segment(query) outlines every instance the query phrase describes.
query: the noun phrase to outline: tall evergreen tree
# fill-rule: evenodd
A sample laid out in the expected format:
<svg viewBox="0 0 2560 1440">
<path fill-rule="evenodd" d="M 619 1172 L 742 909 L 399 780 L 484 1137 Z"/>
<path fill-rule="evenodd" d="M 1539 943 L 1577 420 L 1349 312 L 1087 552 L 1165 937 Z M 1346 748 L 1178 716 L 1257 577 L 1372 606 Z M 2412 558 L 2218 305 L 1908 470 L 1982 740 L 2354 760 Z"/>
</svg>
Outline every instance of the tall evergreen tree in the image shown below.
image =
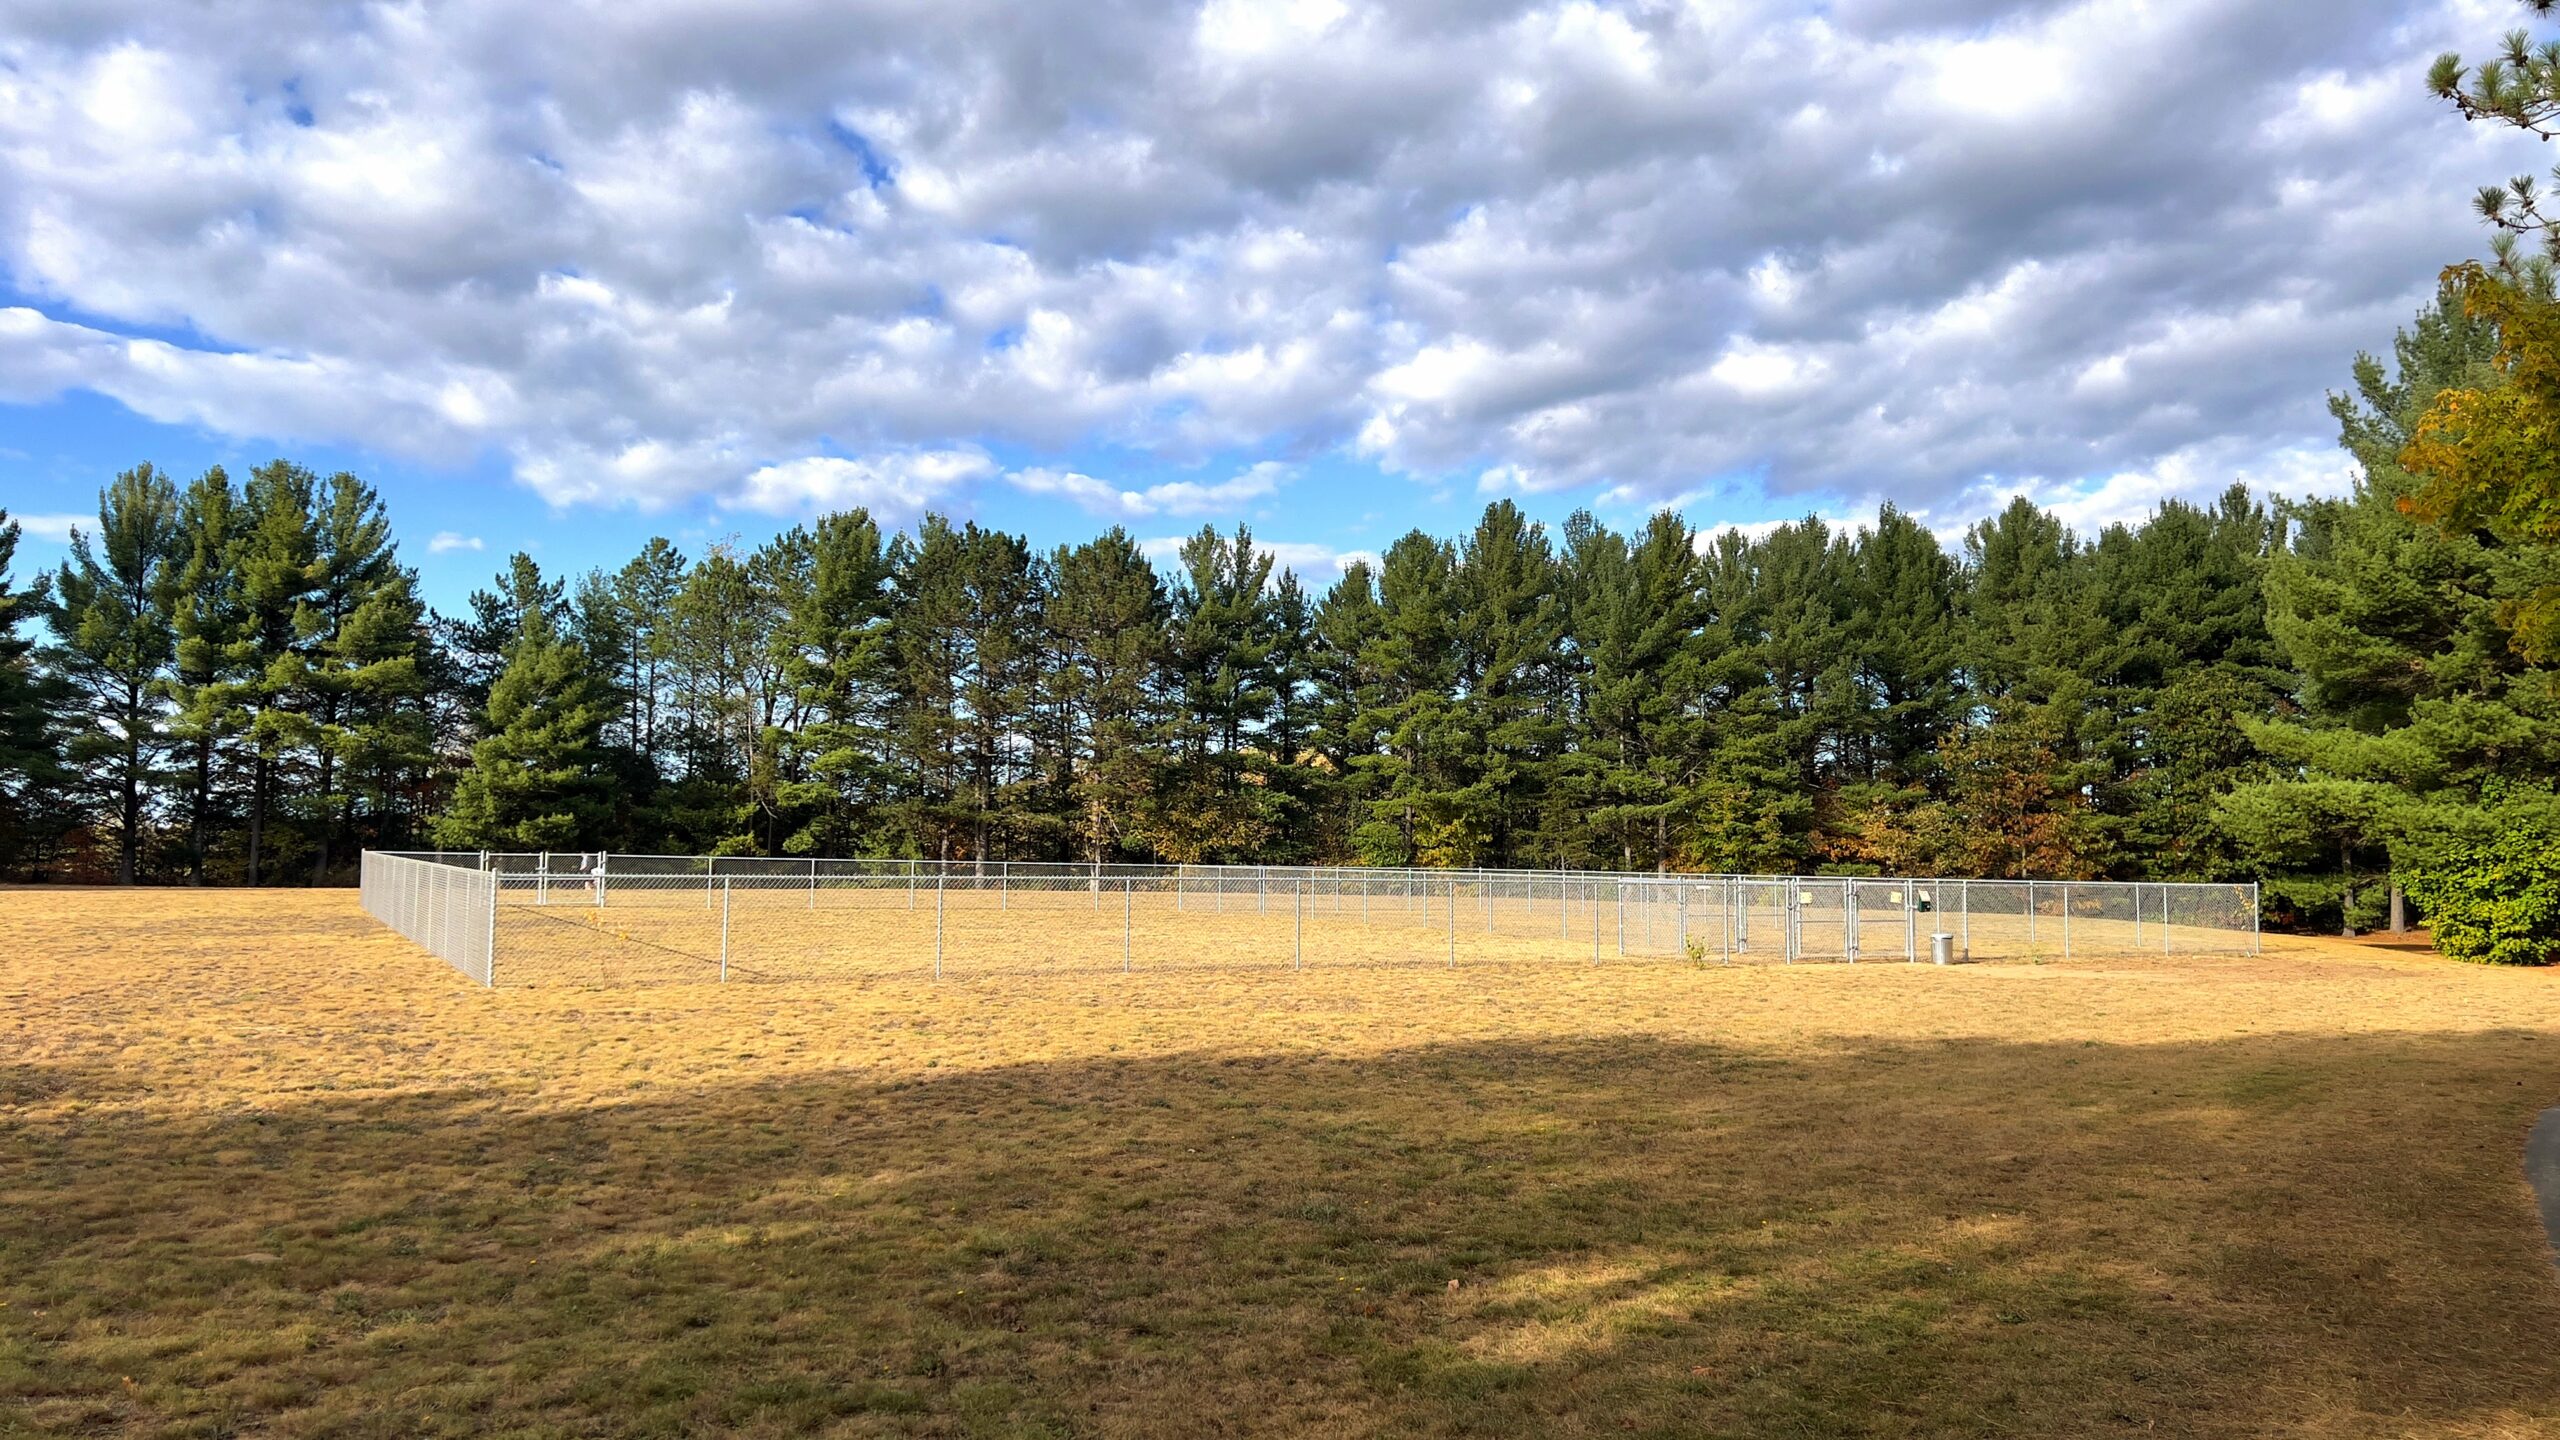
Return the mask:
<svg viewBox="0 0 2560 1440">
<path fill-rule="evenodd" d="M 805 721 L 791 738 L 792 779 L 782 797 L 796 823 L 783 848 L 792 853 L 829 854 L 876 853 L 883 841 L 881 818 L 894 797 L 894 760 L 888 734 L 893 655 L 890 634 L 892 559 L 878 527 L 864 511 L 820 518 L 811 532 L 809 577 L 786 610 L 778 636 L 786 658 L 783 676 Z"/>
<path fill-rule="evenodd" d="M 181 496 L 178 519 L 180 554 L 170 574 L 170 615 L 175 647 L 164 693 L 170 705 L 169 734 L 182 755 L 188 877 L 194 885 L 205 885 L 216 829 L 218 769 L 229 744 L 246 722 L 237 698 L 247 676 L 241 644 L 245 612 L 239 565 L 242 520 L 240 493 L 218 465 L 195 480 Z"/>
<path fill-rule="evenodd" d="M 1068 722 L 1074 754 L 1071 783 L 1075 839 L 1081 856 L 1096 865 L 1140 852 L 1147 826 L 1143 804 L 1162 779 L 1151 733 L 1161 714 L 1170 609 L 1164 587 L 1141 549 L 1117 526 L 1102 537 L 1075 547 L 1061 547 L 1052 559 L 1056 585 L 1048 597 L 1045 625 L 1057 648 L 1056 684 Z"/>
<path fill-rule="evenodd" d="M 508 663 L 489 692 L 487 734 L 472 747 L 472 765 L 461 775 L 451 806 L 435 827 L 438 843 L 448 848 L 538 851 L 588 849 L 608 820 L 610 772 L 602 736 L 612 702 L 593 660 L 538 607 L 525 610 L 518 639 L 507 648 Z"/>
<path fill-rule="evenodd" d="M 49 617 L 58 642 L 46 657 L 77 694 L 81 720 L 71 742 L 70 759 L 99 789 L 116 841 L 118 883 L 133 884 L 140 873 L 147 809 L 155 784 L 154 767 L 166 743 L 161 686 L 177 646 L 172 613 L 172 569 L 179 563 L 181 538 L 177 487 L 147 463 L 122 473 L 100 494 L 97 532 L 73 531 L 70 558 L 55 575 L 56 604 Z"/>
<path fill-rule="evenodd" d="M 423 614 L 409 573 L 398 562 L 389 519 L 374 489 L 343 471 L 331 477 L 316 509 L 309 590 L 296 618 L 297 639 L 286 660 L 269 673 L 296 697 L 289 732 L 311 755 L 312 784 L 297 806 L 308 816 L 315 882 L 328 877 L 343 840 L 354 844 L 358 813 L 367 793 L 378 808 L 389 801 L 396 775 L 428 758 L 423 714 L 415 707 L 424 689 L 417 657 Z"/>
<path fill-rule="evenodd" d="M 0 507 L 0 874 L 25 869 L 49 844 L 67 820 L 56 799 L 65 776 L 58 714 L 68 699 L 58 678 L 35 666 L 33 639 L 18 632 L 41 613 L 49 598 L 42 578 L 31 588 L 16 588 L 12 568 L 22 528 Z"/>
<path fill-rule="evenodd" d="M 278 459 L 255 469 L 243 493 L 243 533 L 236 555 L 241 612 L 224 668 L 239 678 L 225 688 L 226 697 L 241 719 L 251 779 L 247 807 L 245 874 L 252 886 L 266 879 L 279 776 L 291 759 L 289 752 L 300 731 L 298 682 L 301 672 L 299 650 L 306 642 L 304 611 L 314 591 L 320 539 L 313 509 L 318 481 L 308 469 Z"/>
</svg>

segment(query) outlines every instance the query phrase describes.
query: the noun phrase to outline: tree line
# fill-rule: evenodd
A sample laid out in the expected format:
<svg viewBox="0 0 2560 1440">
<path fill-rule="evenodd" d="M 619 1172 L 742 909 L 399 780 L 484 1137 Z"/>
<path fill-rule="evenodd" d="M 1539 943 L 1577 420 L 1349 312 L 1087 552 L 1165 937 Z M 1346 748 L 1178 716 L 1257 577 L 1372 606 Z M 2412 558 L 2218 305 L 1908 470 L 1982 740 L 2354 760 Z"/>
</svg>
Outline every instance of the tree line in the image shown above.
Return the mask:
<svg viewBox="0 0 2560 1440">
<path fill-rule="evenodd" d="M 1413 533 L 1314 592 L 1239 528 L 1195 534 L 1161 567 L 1122 529 L 1043 552 L 1015 534 L 936 516 L 895 534 L 858 510 L 691 557 L 659 538 L 618 569 L 554 576 L 520 553 L 454 617 L 422 605 L 380 498 L 361 480 L 274 461 L 238 481 L 216 468 L 182 485 L 147 464 L 115 477 L 62 565 L 22 583 L 7 578 L 17 527 L 0 528 L 0 864 L 10 875 L 204 883 L 341 883 L 363 847 L 1172 862 L 1236 861 L 2264 881 L 2273 920 L 2352 929 L 2379 925 L 2446 860 L 2549 811 L 2560 754 L 2551 676 L 2509 623 L 2560 555 L 2414 513 L 2402 453 L 2441 394 L 2503 384 L 2499 329 L 2450 288 L 2332 404 L 2363 476 L 2350 497 L 2267 503 L 2241 488 L 2083 537 L 2021 498 L 1950 545 L 1890 504 L 1854 530 L 1810 518 L 1755 535 L 1701 532 L 1671 513 L 1624 534 L 1579 513 L 1551 532 L 1502 500 L 1457 539 Z"/>
</svg>

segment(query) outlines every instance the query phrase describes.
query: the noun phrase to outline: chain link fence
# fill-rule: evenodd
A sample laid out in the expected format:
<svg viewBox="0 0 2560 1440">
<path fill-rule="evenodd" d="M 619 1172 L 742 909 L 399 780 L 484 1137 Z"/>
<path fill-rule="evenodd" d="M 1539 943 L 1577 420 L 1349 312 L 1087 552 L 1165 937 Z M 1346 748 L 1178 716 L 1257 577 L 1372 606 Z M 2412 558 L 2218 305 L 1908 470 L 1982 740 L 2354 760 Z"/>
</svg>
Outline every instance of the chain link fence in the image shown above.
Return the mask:
<svg viewBox="0 0 2560 1440">
<path fill-rule="evenodd" d="M 1698 875 L 1310 867 L 1156 866 L 425 852 L 366 856 L 366 908 L 483 983 L 605 983 L 891 977 L 1057 970 L 1122 971 L 1243 965 L 1326 966 L 1649 957 L 1723 964 L 1929 960 L 1938 944 L 1960 959 L 2006 960 L 2256 951 L 2259 902 L 2255 885 Z"/>
<path fill-rule="evenodd" d="M 454 861 L 367 851 L 360 859 L 360 901 L 365 910 L 390 928 L 446 961 L 462 974 L 485 986 L 494 984 L 496 948 L 494 923 L 498 910 L 499 875 L 493 870 L 466 868 Z"/>
</svg>

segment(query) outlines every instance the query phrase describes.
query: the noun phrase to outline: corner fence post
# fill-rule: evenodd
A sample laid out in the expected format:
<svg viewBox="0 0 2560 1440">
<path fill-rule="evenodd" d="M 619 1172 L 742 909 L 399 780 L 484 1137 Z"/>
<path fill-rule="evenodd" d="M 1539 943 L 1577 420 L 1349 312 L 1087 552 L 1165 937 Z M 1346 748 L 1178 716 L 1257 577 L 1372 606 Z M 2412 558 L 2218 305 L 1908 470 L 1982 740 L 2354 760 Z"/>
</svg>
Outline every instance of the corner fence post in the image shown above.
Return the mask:
<svg viewBox="0 0 2560 1440">
<path fill-rule="evenodd" d="M 498 877 L 492 872 L 488 877 L 489 886 L 486 922 L 486 950 L 484 958 L 484 987 L 493 989 L 497 952 L 495 937 L 498 903 Z"/>
<path fill-rule="evenodd" d="M 719 978 L 722 983 L 726 982 L 729 966 L 731 882 L 724 878 L 721 884 L 721 931 L 719 961 Z"/>
</svg>

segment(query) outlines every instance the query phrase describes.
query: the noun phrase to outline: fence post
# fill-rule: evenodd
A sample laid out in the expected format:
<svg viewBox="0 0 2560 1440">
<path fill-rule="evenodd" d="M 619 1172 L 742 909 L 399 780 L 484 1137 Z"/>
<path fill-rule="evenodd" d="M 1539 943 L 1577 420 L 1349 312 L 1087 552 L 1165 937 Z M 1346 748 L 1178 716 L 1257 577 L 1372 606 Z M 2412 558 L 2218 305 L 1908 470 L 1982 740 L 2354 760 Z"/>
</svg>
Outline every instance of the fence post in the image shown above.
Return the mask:
<svg viewBox="0 0 2560 1440">
<path fill-rule="evenodd" d="M 1970 961 L 1969 918 L 1969 879 L 1958 879 L 1959 896 L 1960 946 L 1966 960 Z"/>
<path fill-rule="evenodd" d="M 723 879 L 721 886 L 721 935 L 719 961 L 719 978 L 722 983 L 726 982 L 728 968 L 730 935 L 730 907 L 731 897 L 729 880 Z"/>
<path fill-rule="evenodd" d="M 1455 937 L 1456 933 L 1455 916 L 1457 893 L 1457 880 L 1453 877 L 1449 883 L 1449 892 L 1447 909 L 1448 967 L 1454 970 L 1455 960 Z"/>
<path fill-rule="evenodd" d="M 2252 916 L 2251 935 L 2252 941 L 2251 952 L 2253 956 L 2259 954 L 2262 929 L 2259 882 L 2249 882 L 2248 886 L 2251 918 Z"/>
<path fill-rule="evenodd" d="M 486 951 L 484 961 L 484 987 L 493 989 L 495 966 L 497 955 L 495 936 L 498 901 L 498 879 L 493 873 L 489 877 L 489 901 L 486 919 Z"/>
<path fill-rule="evenodd" d="M 818 860 L 813 857 L 809 862 L 809 909 L 814 911 L 818 885 Z"/>
<path fill-rule="evenodd" d="M 1916 922 L 1918 897 L 1916 881 L 1906 879 L 1903 884 L 1903 894 L 1906 922 L 1906 962 L 1916 962 Z"/>
<path fill-rule="evenodd" d="M 1133 879 L 1124 878 L 1124 975 L 1131 972 L 1131 924 Z"/>
<path fill-rule="evenodd" d="M 937 878 L 935 916 L 935 944 L 934 977 L 937 983 L 943 976 L 944 928 L 944 902 L 945 876 L 938 871 Z"/>
<path fill-rule="evenodd" d="M 1293 880 L 1291 891 L 1293 924 L 1293 970 L 1302 969 L 1303 904 L 1303 883 Z"/>
<path fill-rule="evenodd" d="M 537 906 L 547 906 L 548 879 L 550 867 L 550 853 L 546 850 L 538 855 Z"/>
<path fill-rule="evenodd" d="M 1685 960 L 1688 956 L 1688 930 L 1687 919 L 1688 897 L 1688 883 L 1684 878 L 1680 883 L 1675 895 L 1675 945 L 1679 957 Z"/>
<path fill-rule="evenodd" d="M 2062 947 L 2064 959 L 2070 958 L 2071 910 L 2071 891 L 2069 882 L 2062 882 L 2060 887 L 2061 897 Z"/>
</svg>

